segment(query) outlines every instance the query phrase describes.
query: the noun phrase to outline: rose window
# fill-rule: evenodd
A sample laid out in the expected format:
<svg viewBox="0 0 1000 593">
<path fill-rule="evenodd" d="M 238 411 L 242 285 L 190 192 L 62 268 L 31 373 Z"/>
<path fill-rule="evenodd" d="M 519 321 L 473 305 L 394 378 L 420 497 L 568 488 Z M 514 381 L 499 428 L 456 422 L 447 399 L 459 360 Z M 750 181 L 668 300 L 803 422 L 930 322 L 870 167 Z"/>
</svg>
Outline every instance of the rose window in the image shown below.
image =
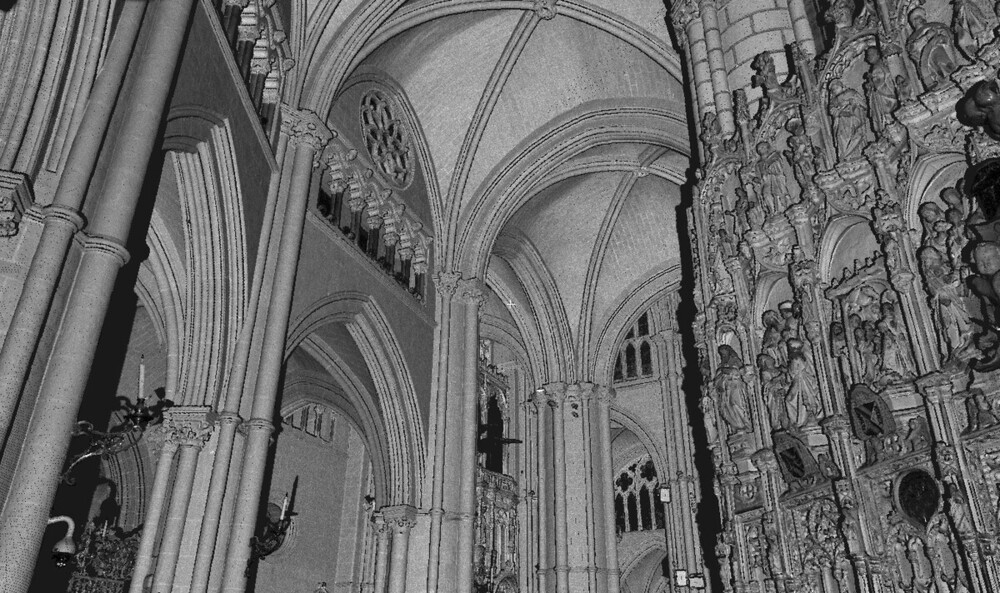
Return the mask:
<svg viewBox="0 0 1000 593">
<path fill-rule="evenodd" d="M 377 91 L 371 91 L 362 99 L 361 121 L 366 147 L 376 167 L 395 185 L 401 188 L 409 184 L 412 176 L 411 152 L 407 134 L 402 121 L 395 116 L 387 98 Z"/>
</svg>

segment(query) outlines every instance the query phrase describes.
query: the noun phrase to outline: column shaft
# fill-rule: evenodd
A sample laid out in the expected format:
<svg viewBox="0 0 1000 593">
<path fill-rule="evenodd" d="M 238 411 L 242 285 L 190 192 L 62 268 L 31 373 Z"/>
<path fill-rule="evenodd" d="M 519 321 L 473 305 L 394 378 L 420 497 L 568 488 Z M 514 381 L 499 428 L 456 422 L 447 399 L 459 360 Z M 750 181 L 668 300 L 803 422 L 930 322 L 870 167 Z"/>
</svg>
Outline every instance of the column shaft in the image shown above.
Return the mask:
<svg viewBox="0 0 1000 593">
<path fill-rule="evenodd" d="M 398 524 L 395 526 L 392 543 L 391 563 L 389 573 L 389 593 L 405 593 L 410 525 L 408 524 Z"/>
<path fill-rule="evenodd" d="M 537 472 L 537 490 L 538 542 L 538 565 L 537 572 L 538 590 L 542 593 L 548 593 L 548 571 L 550 567 L 550 559 L 547 534 L 549 528 L 547 499 L 549 494 L 547 481 L 547 440 L 550 434 L 546 424 L 548 406 L 545 400 L 544 390 L 538 390 L 535 394 L 535 403 L 537 410 L 537 432 L 536 436 L 537 448 L 535 468 Z"/>
<path fill-rule="evenodd" d="M 0 451 L 6 438 L 46 320 L 48 316 L 73 236 L 84 224 L 79 213 L 111 119 L 147 6 L 147 2 L 129 2 L 124 4 L 105 62 L 94 83 L 81 123 L 75 136 L 51 206 L 46 208 L 43 228 L 0 352 Z"/>
<path fill-rule="evenodd" d="M 17 468 L 11 481 L 12 488 L 0 518 L 0 579 L 11 593 L 21 593 L 28 588 L 76 418 L 118 272 L 127 260 L 127 252 L 123 246 L 128 237 L 150 157 L 154 148 L 194 0 L 176 0 L 157 4 L 155 18 L 137 78 L 133 97 L 119 136 L 99 205 L 93 217 L 90 239 L 85 247 L 36 403 Z"/>
<path fill-rule="evenodd" d="M 176 442 L 168 441 L 164 446 L 159 457 L 145 516 L 142 533 L 136 556 L 129 593 L 143 593 L 145 580 L 152 565 L 152 556 L 157 536 L 169 484 L 169 480 L 177 447 Z"/>
<path fill-rule="evenodd" d="M 460 288 L 462 300 L 465 301 L 465 334 L 463 375 L 464 403 L 462 425 L 462 461 L 459 538 L 458 545 L 459 555 L 456 575 L 459 592 L 472 587 L 473 575 L 476 499 L 476 443 L 479 425 L 477 412 L 478 400 L 478 314 L 483 295 L 476 280 L 463 280 Z"/>
<path fill-rule="evenodd" d="M 236 434 L 240 418 L 238 414 L 246 378 L 264 275 L 266 258 L 261 258 L 261 262 L 256 266 L 248 311 L 234 355 L 234 364 L 220 418 L 220 431 L 212 469 L 202 528 L 197 548 L 191 588 L 191 593 L 203 593 L 207 591 L 222 519 L 223 506 L 232 460 Z M 259 245 L 263 253 L 272 235 L 281 173 L 272 175 Z M 278 171 L 280 172 L 288 142 L 288 135 L 280 134 L 276 148 Z"/>
<path fill-rule="evenodd" d="M 566 485 L 565 422 L 563 406 L 565 397 L 565 385 L 556 386 L 557 394 L 549 393 L 549 402 L 553 409 L 553 461 L 556 552 L 555 565 L 556 589 L 558 593 L 569 593 L 568 538 L 568 520 L 566 498 Z M 549 392 L 551 388 L 547 387 L 545 391 Z"/>
<path fill-rule="evenodd" d="M 813 58 L 816 54 L 816 45 L 812 29 L 810 25 L 808 16 L 804 5 L 803 0 L 787 0 L 788 10 L 795 39 L 800 45 L 806 55 Z"/>
<path fill-rule="evenodd" d="M 386 593 L 388 578 L 391 530 L 383 521 L 376 522 L 377 538 L 376 558 L 374 582 L 374 589 L 375 593 Z"/>
<path fill-rule="evenodd" d="M 619 593 L 620 587 L 620 571 L 618 563 L 618 556 L 614 504 L 614 473 L 617 469 L 612 466 L 612 447 L 610 429 L 610 415 L 609 407 L 614 394 L 613 390 L 607 389 L 599 394 L 598 405 L 598 416 L 600 440 L 600 456 L 603 469 L 602 476 L 604 480 L 602 484 L 597 485 L 604 490 L 604 509 L 605 533 L 608 567 L 608 593 Z"/>
<path fill-rule="evenodd" d="M 312 176 L 314 156 L 331 137 L 324 124 L 313 115 L 304 115 L 283 109 L 283 131 L 296 135 L 292 175 L 264 335 L 258 377 L 247 434 L 241 478 L 236 494 L 234 518 L 223 581 L 223 591 L 242 593 L 246 587 L 245 570 L 250 554 L 249 544 L 255 529 L 265 470 L 273 417 L 284 356 L 285 341 L 305 216 Z"/>
<path fill-rule="evenodd" d="M 707 55 L 714 92 L 718 118 L 724 134 L 728 135 L 734 133 L 736 129 L 729 83 L 722 46 L 721 36 L 718 23 L 717 9 L 714 0 L 700 0 L 700 9 L 706 43 Z"/>
<path fill-rule="evenodd" d="M 427 593 L 437 593 L 438 584 L 444 503 L 445 466 L 448 392 L 448 374 L 451 322 L 454 296 L 459 275 L 453 272 L 437 273 L 434 280 L 437 295 L 435 344 L 437 348 L 437 360 L 432 381 L 435 386 L 434 393 L 434 424 L 431 436 L 433 445 L 433 461 L 430 471 L 432 475 L 429 541 L 427 577 Z"/>
<path fill-rule="evenodd" d="M 152 592 L 157 593 L 170 593 L 173 583 L 176 566 L 187 516 L 187 512 L 194 481 L 200 447 L 190 443 L 185 443 L 179 447 L 179 459 L 168 511 L 154 573 Z"/>
</svg>

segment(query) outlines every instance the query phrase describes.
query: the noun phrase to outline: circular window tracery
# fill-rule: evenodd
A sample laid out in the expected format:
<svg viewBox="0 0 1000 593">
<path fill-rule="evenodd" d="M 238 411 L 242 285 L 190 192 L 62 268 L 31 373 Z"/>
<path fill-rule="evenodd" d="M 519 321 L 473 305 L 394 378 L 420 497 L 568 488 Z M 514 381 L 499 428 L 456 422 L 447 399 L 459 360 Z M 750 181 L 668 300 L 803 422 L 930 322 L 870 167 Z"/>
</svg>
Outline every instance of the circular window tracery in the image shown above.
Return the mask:
<svg viewBox="0 0 1000 593">
<path fill-rule="evenodd" d="M 378 91 L 372 90 L 367 93 L 362 100 L 361 111 L 361 123 L 366 146 L 374 164 L 391 183 L 400 188 L 405 188 L 412 180 L 412 161 L 408 135 L 403 122 L 394 115 L 392 106 L 387 97 Z"/>
</svg>

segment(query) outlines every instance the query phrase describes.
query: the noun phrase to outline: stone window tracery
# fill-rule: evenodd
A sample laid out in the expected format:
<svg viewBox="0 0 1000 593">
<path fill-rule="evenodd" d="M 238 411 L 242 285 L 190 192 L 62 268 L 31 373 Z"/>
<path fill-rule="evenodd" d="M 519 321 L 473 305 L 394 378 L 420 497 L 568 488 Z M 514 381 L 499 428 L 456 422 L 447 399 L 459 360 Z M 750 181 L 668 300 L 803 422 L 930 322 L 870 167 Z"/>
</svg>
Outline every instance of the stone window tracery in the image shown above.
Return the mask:
<svg viewBox="0 0 1000 593">
<path fill-rule="evenodd" d="M 648 313 L 643 313 L 636 322 L 629 330 L 619 349 L 614 368 L 614 382 L 620 382 L 643 378 L 653 377 L 654 373 L 652 350 L 652 345 L 650 341 L 651 327 Z"/>
<path fill-rule="evenodd" d="M 412 160 L 410 154 L 409 136 L 402 121 L 394 114 L 394 110 L 388 98 L 379 91 L 371 90 L 363 97 L 361 107 L 361 124 L 366 146 L 373 162 L 389 181 L 399 188 L 408 186 L 412 178 Z"/>
<path fill-rule="evenodd" d="M 665 521 L 663 504 L 658 496 L 659 482 L 655 467 L 650 457 L 647 455 L 640 458 L 621 471 L 615 481 L 615 506 L 616 528 L 618 532 L 631 532 L 664 528 Z"/>
<path fill-rule="evenodd" d="M 307 404 L 283 416 L 282 423 L 294 429 L 327 442 L 332 441 L 336 415 L 334 411 L 324 406 L 317 404 Z"/>
</svg>

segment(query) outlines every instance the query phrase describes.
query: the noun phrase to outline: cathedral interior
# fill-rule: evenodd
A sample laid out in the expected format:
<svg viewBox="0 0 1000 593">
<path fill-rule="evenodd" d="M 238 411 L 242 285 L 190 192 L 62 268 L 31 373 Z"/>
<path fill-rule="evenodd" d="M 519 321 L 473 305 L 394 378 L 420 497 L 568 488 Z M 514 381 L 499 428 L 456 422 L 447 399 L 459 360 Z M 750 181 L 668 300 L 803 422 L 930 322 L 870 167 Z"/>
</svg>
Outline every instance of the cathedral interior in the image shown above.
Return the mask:
<svg viewBox="0 0 1000 593">
<path fill-rule="evenodd" d="M 22 593 L 1000 593 L 1000 40 L 1000 4 L 969 0 L 2 0 L 0 12 L 0 280 L 0 591 Z"/>
</svg>

